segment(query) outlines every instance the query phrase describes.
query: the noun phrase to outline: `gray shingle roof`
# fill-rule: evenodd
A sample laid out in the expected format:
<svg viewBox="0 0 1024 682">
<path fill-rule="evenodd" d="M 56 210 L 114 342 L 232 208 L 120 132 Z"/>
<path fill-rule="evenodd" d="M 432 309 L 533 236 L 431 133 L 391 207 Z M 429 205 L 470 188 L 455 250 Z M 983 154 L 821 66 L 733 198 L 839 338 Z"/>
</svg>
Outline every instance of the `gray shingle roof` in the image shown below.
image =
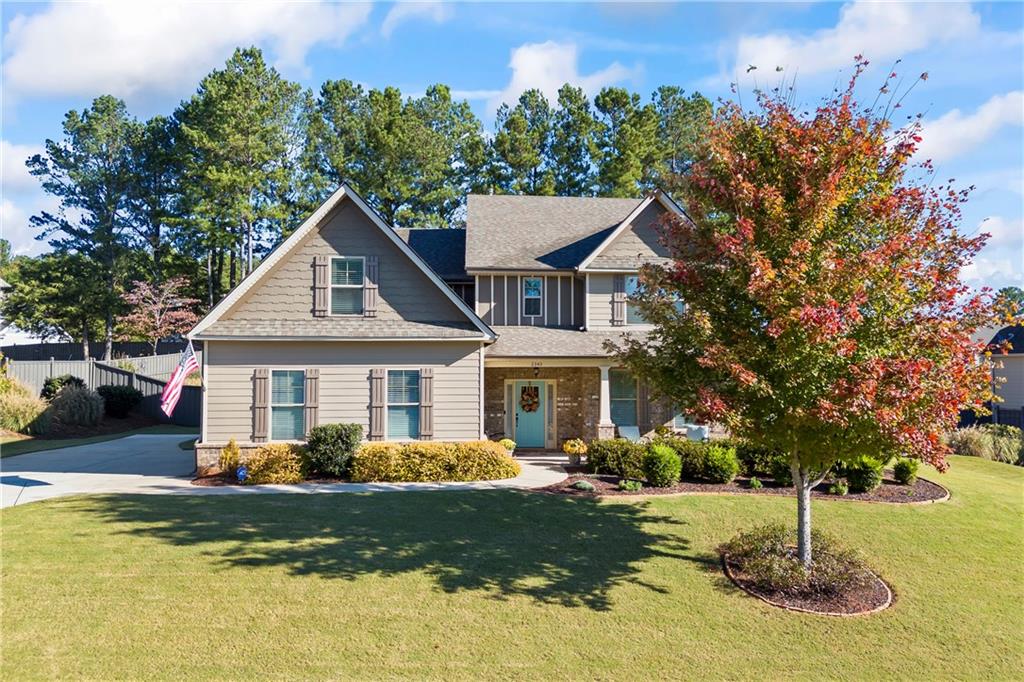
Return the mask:
<svg viewBox="0 0 1024 682">
<path fill-rule="evenodd" d="M 469 269 L 512 269 L 541 270 L 574 268 L 599 245 L 602 241 L 643 199 L 520 196 L 510 195 L 469 195 L 467 199 L 467 221 L 465 255 L 465 267 Z"/>
<path fill-rule="evenodd" d="M 219 320 L 196 337 L 201 339 L 205 337 L 243 337 L 288 338 L 305 337 L 340 340 L 347 339 L 376 339 L 459 338 L 478 339 L 483 336 L 471 322 L 425 322 L 356 318 L 328 318 L 311 320 Z"/>
<path fill-rule="evenodd" d="M 643 332 L 638 331 L 622 332 L 611 330 L 595 330 L 581 331 L 573 329 L 518 326 L 496 326 L 492 328 L 498 336 L 497 341 L 485 350 L 486 357 L 608 357 L 603 345 L 605 340 L 620 340 L 625 332 L 635 337 L 642 336 Z"/>
<path fill-rule="evenodd" d="M 434 271 L 444 279 L 468 278 L 465 268 L 466 231 L 461 229 L 409 228 L 395 228 L 395 233 L 421 256 Z"/>
</svg>

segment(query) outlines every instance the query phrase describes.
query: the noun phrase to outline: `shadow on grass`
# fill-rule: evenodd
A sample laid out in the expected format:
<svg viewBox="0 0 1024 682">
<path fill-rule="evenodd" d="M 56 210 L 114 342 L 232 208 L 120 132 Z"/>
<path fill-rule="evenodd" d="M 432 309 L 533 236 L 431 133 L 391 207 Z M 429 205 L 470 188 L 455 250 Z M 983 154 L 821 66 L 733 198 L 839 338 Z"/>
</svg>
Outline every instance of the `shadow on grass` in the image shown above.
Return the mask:
<svg viewBox="0 0 1024 682">
<path fill-rule="evenodd" d="M 418 572 L 431 576 L 441 590 L 451 593 L 477 589 L 499 599 L 521 594 L 545 603 L 605 610 L 610 607 L 609 592 L 618 585 L 631 583 L 662 592 L 665 588 L 639 580 L 642 563 L 660 556 L 706 563 L 715 559 L 691 554 L 688 542 L 677 534 L 655 532 L 654 527 L 685 525 L 681 520 L 652 514 L 642 505 L 601 504 L 591 499 L 504 491 L 227 496 L 115 496 L 84 499 L 89 511 L 128 527 L 119 532 L 156 538 L 179 546 L 202 546 L 206 554 L 225 567 L 284 567 L 294 574 L 349 580 L 368 575 L 387 576 Z"/>
</svg>

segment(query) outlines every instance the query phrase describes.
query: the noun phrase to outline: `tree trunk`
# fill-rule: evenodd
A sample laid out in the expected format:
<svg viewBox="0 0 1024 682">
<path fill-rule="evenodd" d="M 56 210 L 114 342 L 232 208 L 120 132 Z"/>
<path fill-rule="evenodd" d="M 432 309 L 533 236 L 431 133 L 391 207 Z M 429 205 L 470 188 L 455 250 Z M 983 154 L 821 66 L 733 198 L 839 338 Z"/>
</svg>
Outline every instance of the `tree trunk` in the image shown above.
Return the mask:
<svg viewBox="0 0 1024 682">
<path fill-rule="evenodd" d="M 234 244 L 230 250 L 229 269 L 229 290 L 234 288 L 236 281 L 236 250 Z"/>
<path fill-rule="evenodd" d="M 104 361 L 110 361 L 112 357 L 113 329 L 114 331 L 113 313 L 109 306 L 106 313 L 105 326 L 105 338 Z"/>
<path fill-rule="evenodd" d="M 208 249 L 207 252 L 206 266 L 207 281 L 208 307 L 212 309 L 214 303 L 213 286 L 212 249 Z"/>
<path fill-rule="evenodd" d="M 794 485 L 797 495 L 797 538 L 798 558 L 805 568 L 810 569 L 813 560 L 811 534 L 811 492 L 826 476 L 830 467 L 826 467 L 821 473 L 813 473 L 801 464 L 798 457 L 794 455 L 791 462 L 791 469 Z"/>
<path fill-rule="evenodd" d="M 83 359 L 87 361 L 90 359 L 90 341 L 88 327 L 88 322 L 83 321 L 82 326 L 82 339 L 81 339 L 83 354 Z"/>
</svg>

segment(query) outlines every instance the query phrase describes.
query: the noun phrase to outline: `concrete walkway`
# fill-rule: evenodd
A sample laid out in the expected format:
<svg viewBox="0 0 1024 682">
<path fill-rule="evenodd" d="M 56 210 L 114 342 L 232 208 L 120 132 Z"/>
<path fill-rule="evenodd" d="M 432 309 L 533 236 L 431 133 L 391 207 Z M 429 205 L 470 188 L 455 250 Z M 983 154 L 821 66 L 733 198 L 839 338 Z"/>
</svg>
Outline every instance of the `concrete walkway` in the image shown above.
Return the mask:
<svg viewBox="0 0 1024 682">
<path fill-rule="evenodd" d="M 110 441 L 22 455 L 0 460 L 0 507 L 9 507 L 35 501 L 68 495 L 110 493 L 217 495 L 230 494 L 385 492 L 447 490 L 525 489 L 543 487 L 564 479 L 567 475 L 561 465 L 567 461 L 564 456 L 552 453 L 540 453 L 517 457 L 522 466 L 522 473 L 514 479 L 461 483 L 348 483 L 204 487 L 191 485 L 194 462 L 193 452 L 181 450 L 178 445 L 186 436 L 178 435 L 135 435 Z"/>
</svg>

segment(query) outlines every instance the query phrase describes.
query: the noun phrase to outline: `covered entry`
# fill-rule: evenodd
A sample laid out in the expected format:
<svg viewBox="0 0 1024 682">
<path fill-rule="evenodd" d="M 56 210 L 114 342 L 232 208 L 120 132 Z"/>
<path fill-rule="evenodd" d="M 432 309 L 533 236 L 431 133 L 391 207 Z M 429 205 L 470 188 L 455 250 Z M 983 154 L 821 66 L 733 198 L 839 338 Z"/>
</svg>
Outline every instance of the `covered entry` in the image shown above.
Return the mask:
<svg viewBox="0 0 1024 682">
<path fill-rule="evenodd" d="M 517 379 L 505 381 L 505 401 L 506 431 L 520 448 L 557 448 L 556 437 L 557 430 L 556 419 L 556 381 L 546 379 Z"/>
</svg>

